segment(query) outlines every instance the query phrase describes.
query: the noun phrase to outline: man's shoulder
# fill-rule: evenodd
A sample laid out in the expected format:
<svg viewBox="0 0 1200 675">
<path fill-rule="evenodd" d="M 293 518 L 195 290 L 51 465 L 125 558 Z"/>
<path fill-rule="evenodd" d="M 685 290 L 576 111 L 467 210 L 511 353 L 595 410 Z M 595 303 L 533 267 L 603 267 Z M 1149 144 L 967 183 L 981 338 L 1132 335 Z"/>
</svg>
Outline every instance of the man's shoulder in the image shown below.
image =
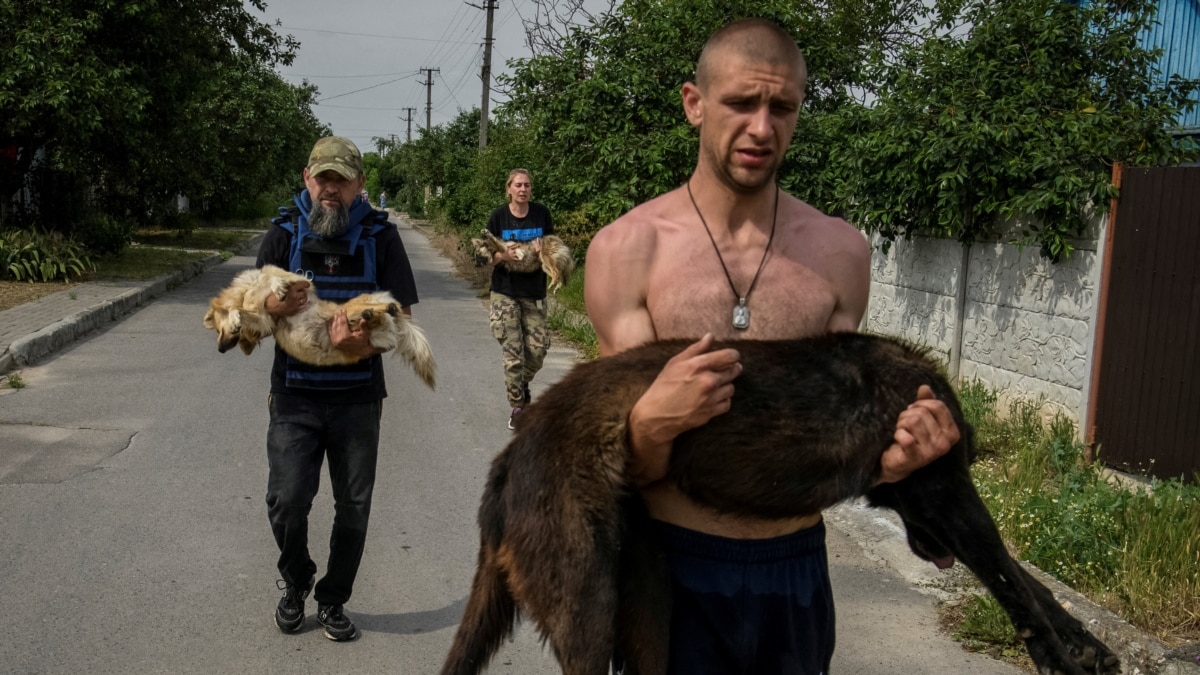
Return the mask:
<svg viewBox="0 0 1200 675">
<path fill-rule="evenodd" d="M 678 189 L 656 197 L 635 207 L 601 229 L 597 234 L 606 233 L 608 238 L 621 238 L 633 236 L 643 239 L 654 239 L 663 226 L 676 221 L 678 213 L 677 195 Z"/>
<path fill-rule="evenodd" d="M 850 223 L 838 216 L 828 214 L 800 199 L 790 195 L 784 192 L 785 201 L 780 206 L 787 209 L 786 220 L 798 226 L 809 234 L 819 234 L 840 237 L 863 237 L 862 233 Z"/>
</svg>

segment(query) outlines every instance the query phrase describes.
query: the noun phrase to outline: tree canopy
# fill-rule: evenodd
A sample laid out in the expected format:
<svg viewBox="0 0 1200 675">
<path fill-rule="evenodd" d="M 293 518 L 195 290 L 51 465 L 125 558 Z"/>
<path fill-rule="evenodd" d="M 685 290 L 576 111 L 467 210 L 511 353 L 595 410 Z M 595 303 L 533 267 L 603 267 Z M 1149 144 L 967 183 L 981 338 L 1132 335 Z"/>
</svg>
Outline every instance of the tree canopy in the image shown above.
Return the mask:
<svg viewBox="0 0 1200 675">
<path fill-rule="evenodd" d="M 1094 0 L 1085 4 L 1048 0 L 1025 0 L 995 3 L 984 0 L 939 2 L 920 38 L 887 73 L 875 106 L 852 113 L 846 125 L 845 145 L 839 150 L 840 204 L 855 223 L 884 235 L 885 240 L 916 233 L 954 237 L 966 243 L 998 234 L 1006 221 L 1022 221 L 1019 242 L 1037 246 L 1051 260 L 1067 255 L 1093 215 L 1107 208 L 1114 191 L 1109 181 L 1114 160 L 1143 166 L 1179 162 L 1189 155 L 1169 133 L 1197 84 L 1175 78 L 1162 85 L 1155 67 L 1157 53 L 1141 47 L 1138 39 L 1152 22 L 1155 2 L 1132 0 Z"/>
<path fill-rule="evenodd" d="M 1151 165 L 1195 158 L 1195 145 L 1183 145 L 1170 133 L 1179 114 L 1192 104 L 1198 82 L 1162 78 L 1155 68 L 1159 54 L 1139 41 L 1154 18 L 1155 0 L 1093 0 L 1084 4 L 1059 0 L 940 0 L 931 3 L 872 0 L 626 0 L 610 12 L 576 27 L 554 48 L 515 62 L 503 84 L 512 98 L 497 110 L 494 125 L 505 128 L 481 154 L 472 139 L 479 112 L 471 111 L 390 154 L 417 211 L 432 207 L 470 230 L 501 200 L 504 176 L 513 165 L 532 169 L 537 197 L 581 240 L 632 206 L 680 185 L 695 167 L 698 139 L 682 113 L 678 90 L 691 75 L 704 40 L 720 25 L 752 15 L 776 21 L 795 37 L 809 64 L 806 103 L 778 179 L 786 190 L 889 241 L 913 235 L 951 236 L 965 243 L 1001 235 L 1010 220 L 1027 224 L 1016 240 L 1039 247 L 1052 260 L 1066 255 L 1090 218 L 1109 207 L 1111 163 Z M 425 203 L 423 186 L 442 187 L 442 196 Z M 384 186 L 397 195 L 399 175 L 385 173 Z"/>
<path fill-rule="evenodd" d="M 291 62 L 298 43 L 256 19 L 249 9 L 264 9 L 263 0 L 220 0 L 170 1 L 66 0 L 50 3 L 0 0 L 0 25 L 4 26 L 6 48 L 0 55 L 0 143 L 5 149 L 0 189 L 6 200 L 22 187 L 33 184 L 42 195 L 37 214 L 43 224 L 67 229 L 86 216 L 77 209 L 80 202 L 113 215 L 141 219 L 153 218 L 176 193 L 190 196 L 194 204 L 220 211 L 293 181 L 311 143 L 324 130 L 310 110 L 315 89 L 287 84 L 272 68 Z M 82 200 L 64 199 L 63 191 L 83 192 Z"/>
</svg>

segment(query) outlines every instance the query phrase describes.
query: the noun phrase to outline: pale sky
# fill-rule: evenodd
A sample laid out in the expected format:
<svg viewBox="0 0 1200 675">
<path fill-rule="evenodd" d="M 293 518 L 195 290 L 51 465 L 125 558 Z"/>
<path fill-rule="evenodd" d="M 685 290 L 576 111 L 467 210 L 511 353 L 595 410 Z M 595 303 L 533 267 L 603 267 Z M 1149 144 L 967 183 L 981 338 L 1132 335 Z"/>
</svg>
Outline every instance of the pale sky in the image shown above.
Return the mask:
<svg viewBox="0 0 1200 675">
<path fill-rule="evenodd" d="M 269 0 L 265 13 L 249 10 L 261 20 L 273 24 L 278 20 L 277 33 L 293 35 L 301 43 L 294 64 L 278 70 L 289 82 L 299 83 L 304 80 L 319 87 L 319 103 L 313 108 L 320 120 L 332 126 L 334 133 L 352 139 L 364 152 L 373 149 L 372 137 L 394 135 L 403 142 L 408 131 L 407 117 L 412 117 L 412 138 L 426 125 L 426 75 L 421 68 L 441 69 L 433 74 L 431 121 L 434 126 L 450 121 L 461 111 L 479 107 L 482 95 L 481 71 L 486 23 L 485 1 L 481 0 L 363 0 Z M 492 76 L 506 69 L 506 60 L 530 56 L 521 19 L 534 18 L 533 0 L 498 0 L 494 18 Z M 489 106 L 493 111 L 502 95 L 494 91 Z"/>
</svg>

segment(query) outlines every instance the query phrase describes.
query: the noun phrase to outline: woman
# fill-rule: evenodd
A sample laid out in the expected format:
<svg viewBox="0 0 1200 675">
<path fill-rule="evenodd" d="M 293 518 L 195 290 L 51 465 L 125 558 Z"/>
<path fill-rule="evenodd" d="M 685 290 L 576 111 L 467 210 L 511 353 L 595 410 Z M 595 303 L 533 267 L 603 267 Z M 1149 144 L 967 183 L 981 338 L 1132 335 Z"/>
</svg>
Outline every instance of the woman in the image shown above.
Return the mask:
<svg viewBox="0 0 1200 675">
<path fill-rule="evenodd" d="M 506 184 L 507 204 L 493 210 L 486 228 L 498 238 L 514 244 L 509 249 L 493 254 L 489 318 L 494 335 L 502 347 L 505 388 L 511 411 L 508 426 L 512 430 L 521 409 L 531 401 L 529 383 L 541 368 L 549 346 L 549 334 L 545 320 L 546 274 L 541 270 L 523 273 L 510 271 L 507 264 L 517 262 L 513 249 L 517 242 L 532 242 L 536 252 L 540 250 L 541 237 L 554 233 L 550 213 L 543 205 L 531 202 L 532 184 L 528 170 L 518 168 L 510 171 Z"/>
</svg>

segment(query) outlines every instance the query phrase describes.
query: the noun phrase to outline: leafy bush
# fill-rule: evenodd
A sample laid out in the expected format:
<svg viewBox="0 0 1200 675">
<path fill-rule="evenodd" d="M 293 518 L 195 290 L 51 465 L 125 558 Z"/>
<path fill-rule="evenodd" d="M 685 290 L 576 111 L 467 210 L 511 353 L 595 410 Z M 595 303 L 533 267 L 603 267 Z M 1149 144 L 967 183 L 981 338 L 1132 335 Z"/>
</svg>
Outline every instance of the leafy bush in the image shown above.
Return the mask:
<svg viewBox="0 0 1200 675">
<path fill-rule="evenodd" d="M 0 233 L 0 278 L 9 278 L 19 281 L 38 281 L 45 282 L 63 280 L 81 276 L 85 271 L 92 270 L 94 266 L 81 243 L 58 233 L 33 230 L 11 230 Z"/>
<path fill-rule="evenodd" d="M 96 215 L 76 230 L 79 240 L 87 250 L 97 255 L 109 255 L 119 253 L 125 249 L 131 242 L 133 233 L 137 227 L 135 222 L 130 219 L 120 219 L 106 215 Z"/>
</svg>

